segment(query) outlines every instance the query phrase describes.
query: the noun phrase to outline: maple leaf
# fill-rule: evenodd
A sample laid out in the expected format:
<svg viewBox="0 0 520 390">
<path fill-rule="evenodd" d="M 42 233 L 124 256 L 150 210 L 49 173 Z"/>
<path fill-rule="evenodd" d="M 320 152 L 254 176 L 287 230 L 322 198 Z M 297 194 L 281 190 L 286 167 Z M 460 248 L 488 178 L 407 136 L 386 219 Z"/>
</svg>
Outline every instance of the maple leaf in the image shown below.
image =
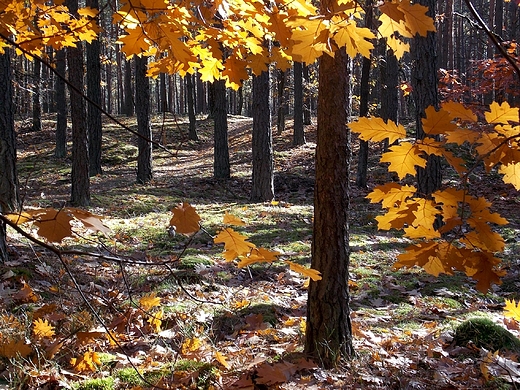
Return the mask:
<svg viewBox="0 0 520 390">
<path fill-rule="evenodd" d="M 244 255 L 248 254 L 251 250 L 251 249 L 256 247 L 253 243 L 247 242 L 247 237 L 235 231 L 231 228 L 225 228 L 219 232 L 219 233 L 214 239 L 214 243 L 224 243 L 224 247 L 226 251 L 231 251 L 237 254 L 234 258 Z M 228 259 L 228 257 L 225 258 Z"/>
<path fill-rule="evenodd" d="M 490 111 L 485 113 L 485 118 L 488 123 L 495 123 L 508 124 L 508 122 L 519 122 L 519 108 L 512 108 L 506 101 L 501 104 L 494 102 L 489 106 Z"/>
<path fill-rule="evenodd" d="M 70 363 L 75 371 L 80 372 L 93 372 L 97 371 L 97 367 L 101 365 L 101 361 L 97 353 L 92 351 L 88 351 L 78 358 L 71 358 Z"/>
<path fill-rule="evenodd" d="M 390 147 L 390 152 L 384 153 L 380 160 L 382 162 L 386 162 L 390 163 L 389 170 L 396 172 L 398 175 L 399 179 L 403 179 L 408 174 L 414 175 L 416 171 L 415 166 L 425 168 L 427 161 L 421 156 L 422 152 L 418 147 L 418 146 L 409 142 L 403 142 L 402 144 L 396 145 Z"/>
<path fill-rule="evenodd" d="M 310 278 L 314 281 L 318 281 L 323 279 L 320 272 L 314 269 L 310 268 L 306 268 L 296 263 L 286 260 L 285 262 L 289 264 L 291 270 L 301 274 Z"/>
<path fill-rule="evenodd" d="M 161 298 L 157 297 L 156 296 L 154 292 L 151 293 L 140 298 L 139 303 L 139 304 L 145 311 L 149 311 L 151 308 L 156 307 L 161 305 Z"/>
<path fill-rule="evenodd" d="M 357 121 L 353 122 L 348 125 L 353 132 L 358 133 L 360 138 L 366 141 L 380 142 L 387 139 L 390 144 L 394 143 L 397 140 L 406 136 L 406 129 L 401 124 L 397 125 L 391 119 L 386 122 L 381 118 L 375 117 L 377 118 L 360 117 Z"/>
<path fill-rule="evenodd" d="M 503 178 L 503 182 L 511 184 L 515 187 L 515 189 L 520 191 L 520 162 L 513 164 L 501 165 L 499 169 L 499 173 L 504 175 Z"/>
<path fill-rule="evenodd" d="M 504 312 L 504 316 L 507 317 L 513 318 L 518 321 L 520 321 L 520 300 L 518 304 L 513 300 L 510 300 L 506 299 L 505 302 Z"/>
<path fill-rule="evenodd" d="M 231 214 L 230 214 L 226 211 L 224 216 L 223 219 L 223 223 L 237 226 L 244 226 L 245 224 L 245 222 L 239 218 Z"/>
<path fill-rule="evenodd" d="M 37 339 L 48 338 L 53 337 L 55 333 L 54 331 L 54 327 L 50 325 L 46 319 L 42 320 L 40 317 L 33 322 L 33 332 Z"/>
<path fill-rule="evenodd" d="M 199 231 L 200 229 L 199 221 L 201 220 L 194 207 L 189 204 L 184 202 L 182 205 L 178 205 L 175 209 L 172 210 L 173 216 L 170 221 L 170 226 L 174 226 L 177 233 L 182 234 L 188 235 L 193 234 Z"/>
<path fill-rule="evenodd" d="M 0 356 L 10 359 L 20 356 L 23 358 L 25 358 L 30 355 L 33 351 L 31 346 L 27 344 L 22 340 L 8 340 L 10 341 L 0 343 Z"/>
</svg>

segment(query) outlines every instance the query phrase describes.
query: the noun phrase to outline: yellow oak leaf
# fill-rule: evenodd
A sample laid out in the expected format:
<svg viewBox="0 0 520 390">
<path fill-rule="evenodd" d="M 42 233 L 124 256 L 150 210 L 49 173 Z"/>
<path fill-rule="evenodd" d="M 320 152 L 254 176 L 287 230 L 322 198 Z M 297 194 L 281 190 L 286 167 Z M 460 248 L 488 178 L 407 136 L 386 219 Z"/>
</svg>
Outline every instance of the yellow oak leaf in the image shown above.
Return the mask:
<svg viewBox="0 0 520 390">
<path fill-rule="evenodd" d="M 397 125 L 392 120 L 388 120 L 386 124 L 382 118 L 377 117 L 373 118 L 364 117 L 360 117 L 358 121 L 350 123 L 349 127 L 353 132 L 358 133 L 360 138 L 366 141 L 380 142 L 388 139 L 389 143 L 391 144 L 400 139 L 406 137 L 406 129 L 401 124 Z"/>
<path fill-rule="evenodd" d="M 510 107 L 509 102 L 504 102 L 501 104 L 494 102 L 489 106 L 490 111 L 485 113 L 485 118 L 488 123 L 504 124 L 508 124 L 510 122 L 520 122 L 519 113 L 519 108 L 515 107 Z"/>
<path fill-rule="evenodd" d="M 271 251 L 267 249 L 263 248 L 253 248 L 247 256 L 239 256 L 240 260 L 238 264 L 238 268 L 242 268 L 255 263 L 262 262 L 271 262 L 276 261 L 281 253 L 277 251 Z"/>
<path fill-rule="evenodd" d="M 458 207 L 459 203 L 465 201 L 466 193 L 465 191 L 452 188 L 448 188 L 445 190 L 441 190 L 435 191 L 432 195 L 436 203 L 441 203 L 445 205 L 453 206 L 454 207 Z"/>
<path fill-rule="evenodd" d="M 441 212 L 436 206 L 435 202 L 431 200 L 422 198 L 415 199 L 417 206 L 416 211 L 413 211 L 414 216 L 416 217 L 412 224 L 415 227 L 423 226 L 424 227 L 432 227 L 437 217 Z"/>
<path fill-rule="evenodd" d="M 465 273 L 472 278 L 477 281 L 476 288 L 480 291 L 484 293 L 488 291 L 492 284 L 496 284 L 498 285 L 502 283 L 500 278 L 506 274 L 506 271 L 496 267 L 502 261 L 494 256 L 491 252 L 483 251 L 471 251 L 467 256 L 465 260 L 466 262 L 466 266 Z"/>
<path fill-rule="evenodd" d="M 443 156 L 451 166 L 452 167 L 454 168 L 456 172 L 460 174 L 464 174 L 467 170 L 467 168 L 463 165 L 467 163 L 466 162 L 465 160 L 461 158 L 456 156 L 450 151 L 444 148 L 441 149 Z"/>
<path fill-rule="evenodd" d="M 151 43 L 148 39 L 146 35 L 141 28 L 137 28 L 130 30 L 126 30 L 127 34 L 120 36 L 117 42 L 122 44 L 121 50 L 123 51 L 128 59 L 134 55 L 140 55 L 143 53 L 147 52 L 150 48 Z"/>
<path fill-rule="evenodd" d="M 235 231 L 231 228 L 225 228 L 219 232 L 219 233 L 214 239 L 214 243 L 224 243 L 224 247 L 226 251 L 233 251 L 237 253 L 237 256 L 242 256 L 248 254 L 251 250 L 251 249 L 256 247 L 253 243 L 247 242 L 247 237 Z"/>
<path fill-rule="evenodd" d="M 224 69 L 224 65 L 222 63 L 218 58 L 211 57 L 207 57 L 201 61 L 202 65 L 199 70 L 201 81 L 205 81 L 212 82 L 216 80 L 220 79 L 220 72 Z"/>
<path fill-rule="evenodd" d="M 480 135 L 478 132 L 469 129 L 459 128 L 457 127 L 456 129 L 449 131 L 445 132 L 445 138 L 447 143 L 454 143 L 458 145 L 461 145 L 467 142 L 470 144 L 474 143 Z"/>
<path fill-rule="evenodd" d="M 410 226 L 406 227 L 403 229 L 405 236 L 412 239 L 416 239 L 423 238 L 427 240 L 442 237 L 439 231 L 421 225 L 416 227 Z"/>
<path fill-rule="evenodd" d="M 413 199 L 411 199 L 401 203 L 395 207 L 390 208 L 386 213 L 375 218 L 378 223 L 378 229 L 382 230 L 399 229 L 403 228 L 406 225 L 411 225 L 416 218 L 414 214 L 418 207 L 418 203 Z"/>
<path fill-rule="evenodd" d="M 224 355 L 217 351 L 215 351 L 215 359 L 223 366 L 227 369 L 231 369 L 231 365 L 227 362 L 227 358 Z"/>
<path fill-rule="evenodd" d="M 172 210 L 173 216 L 170 221 L 170 226 L 174 226 L 177 233 L 189 235 L 195 233 L 200 230 L 199 220 L 201 220 L 200 216 L 196 212 L 195 208 L 188 203 L 183 203 L 182 205 L 178 205 L 175 209 Z"/>
<path fill-rule="evenodd" d="M 400 35 L 406 38 L 412 38 L 413 36 L 407 27 L 404 21 L 404 13 L 402 19 L 396 20 L 384 13 L 380 16 L 379 20 L 381 24 L 378 28 L 378 30 L 382 37 L 387 38 L 387 40 L 391 40 L 395 35 L 396 31 Z M 385 2 L 385 5 L 392 4 L 389 2 Z M 380 5 L 380 9 L 382 8 Z"/>
<path fill-rule="evenodd" d="M 3 340 L 0 344 L 0 356 L 10 359 L 20 356 L 23 358 L 25 358 L 33 352 L 32 347 L 24 342 L 23 340 L 11 340 L 7 341 Z"/>
<path fill-rule="evenodd" d="M 369 40 L 375 38 L 375 35 L 367 28 L 358 27 L 352 20 L 346 24 L 345 22 L 338 24 L 339 28 L 334 35 L 333 39 L 339 47 L 345 47 L 347 53 L 351 58 L 355 57 L 358 53 L 367 58 L 370 58 L 371 52 L 374 46 Z"/>
<path fill-rule="evenodd" d="M 468 223 L 473 226 L 476 230 L 465 233 L 464 237 L 460 239 L 460 242 L 466 244 L 468 248 L 477 248 L 483 251 L 498 252 L 504 251 L 505 243 L 503 237 L 499 234 L 491 230 L 491 227 L 485 223 L 475 224 L 473 219 L 469 218 Z"/>
<path fill-rule="evenodd" d="M 161 298 L 156 296 L 154 292 L 151 293 L 140 298 L 139 303 L 139 304 L 143 309 L 143 310 L 147 311 L 154 307 L 160 306 L 161 304 Z"/>
<path fill-rule="evenodd" d="M 431 137 L 426 137 L 423 139 L 417 140 L 416 143 L 417 147 L 425 153 L 429 155 L 443 156 L 444 149 L 444 143 L 436 140 Z"/>
<path fill-rule="evenodd" d="M 194 338 L 189 338 L 184 341 L 181 347 L 181 351 L 182 355 L 188 355 L 191 353 L 195 352 L 201 348 L 202 344 L 203 344 L 201 339 L 196 337 L 192 337 Z"/>
<path fill-rule="evenodd" d="M 294 271 L 310 278 L 314 281 L 318 281 L 322 279 L 321 273 L 318 271 L 314 269 L 310 268 L 306 268 L 296 263 L 286 260 L 286 263 L 288 263 L 290 267 L 290 269 Z"/>
<path fill-rule="evenodd" d="M 518 304 L 513 300 L 507 300 L 506 298 L 505 303 L 504 312 L 504 316 L 507 317 L 513 318 L 518 321 L 520 321 L 520 300 Z"/>
<path fill-rule="evenodd" d="M 50 325 L 46 319 L 37 318 L 33 323 L 33 332 L 37 339 L 48 338 L 49 338 L 55 335 L 54 327 Z"/>
<path fill-rule="evenodd" d="M 403 186 L 397 183 L 390 182 L 383 185 L 376 186 L 372 192 L 368 194 L 366 198 L 370 199 L 371 203 L 381 202 L 383 208 L 388 208 L 400 204 L 409 198 L 413 197 L 417 190 L 415 186 L 405 185 Z"/>
<path fill-rule="evenodd" d="M 453 118 L 458 118 L 462 120 L 466 121 L 477 122 L 477 116 L 470 110 L 464 107 L 464 105 L 458 102 L 452 101 L 448 101 L 441 104 L 441 108 L 449 112 Z"/>
<path fill-rule="evenodd" d="M 380 160 L 382 162 L 386 162 L 390 163 L 389 170 L 396 172 L 399 178 L 402 179 L 408 174 L 414 175 L 416 171 L 415 166 L 425 167 L 427 162 L 422 156 L 422 152 L 416 145 L 409 142 L 403 142 L 402 144 L 396 145 L 390 147 L 390 152 L 384 153 Z"/>
<path fill-rule="evenodd" d="M 223 223 L 237 226 L 244 226 L 245 224 L 245 222 L 239 218 L 234 215 L 230 214 L 226 211 L 224 216 L 223 219 Z"/>
<path fill-rule="evenodd" d="M 434 242 L 424 242 L 412 245 L 405 248 L 405 252 L 397 256 L 397 262 L 393 266 L 396 270 L 404 267 L 409 268 L 414 266 L 418 266 L 422 267 L 426 264 L 430 262 L 432 258 L 436 257 L 436 251 L 438 248 L 438 243 Z"/>
<path fill-rule="evenodd" d="M 22 211 L 18 213 L 12 213 L 3 215 L 8 219 L 8 220 L 18 225 L 20 225 L 27 222 L 32 222 L 33 218 L 32 214 L 24 211 Z"/>
<path fill-rule="evenodd" d="M 92 351 L 88 351 L 78 358 L 71 358 L 70 363 L 75 371 L 80 372 L 93 372 L 97 371 L 97 367 L 101 365 L 101 361 L 97 353 Z"/>
<path fill-rule="evenodd" d="M 453 118 L 449 112 L 443 109 L 436 111 L 433 106 L 428 106 L 425 111 L 426 117 L 422 119 L 422 123 L 424 132 L 429 135 L 438 135 L 447 132 L 456 130 L 457 128 L 456 124 L 452 123 Z"/>
<path fill-rule="evenodd" d="M 426 36 L 428 32 L 435 32 L 436 30 L 433 19 L 425 14 L 428 12 L 428 7 L 418 4 L 412 4 L 406 0 L 400 0 L 399 3 L 399 8 L 404 14 L 405 23 L 407 27 L 413 35 L 418 34 L 422 36 Z"/>
<path fill-rule="evenodd" d="M 501 165 L 499 169 L 499 173 L 504 175 L 502 180 L 506 183 L 512 184 L 515 188 L 515 189 L 520 191 L 520 162 L 513 164 Z"/>
<path fill-rule="evenodd" d="M 164 315 L 164 313 L 162 309 L 157 312 L 151 315 L 147 320 L 147 321 L 150 325 L 154 331 L 155 333 L 159 333 L 161 331 L 162 319 Z"/>
</svg>

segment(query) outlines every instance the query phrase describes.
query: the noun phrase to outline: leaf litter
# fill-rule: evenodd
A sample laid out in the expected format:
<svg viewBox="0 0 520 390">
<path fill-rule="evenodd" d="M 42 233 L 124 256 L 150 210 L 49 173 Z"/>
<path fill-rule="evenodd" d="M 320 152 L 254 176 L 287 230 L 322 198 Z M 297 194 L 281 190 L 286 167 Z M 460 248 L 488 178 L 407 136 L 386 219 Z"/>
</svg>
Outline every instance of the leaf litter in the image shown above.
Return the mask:
<svg viewBox="0 0 520 390">
<path fill-rule="evenodd" d="M 0 300 L 4 308 L 0 321 L 1 376 L 14 387 L 23 382 L 26 388 L 39 388 L 56 382 L 66 387 L 89 379 L 113 377 L 116 388 L 214 388 L 347 389 L 354 388 L 465 389 L 514 385 L 520 376 L 516 355 L 508 352 L 489 351 L 471 344 L 454 346 L 455 327 L 473 315 L 486 317 L 519 335 L 518 323 L 502 314 L 503 299 L 518 299 L 518 246 L 513 238 L 518 236 L 518 219 L 513 194 L 498 182 L 481 190 L 498 189 L 503 214 L 511 220 L 506 262 L 510 271 L 503 283 L 486 296 L 476 291 L 474 283 L 460 276 L 435 278 L 413 269 L 395 272 L 390 269 L 400 249 L 409 244 L 406 239 L 375 231 L 373 219 L 380 211 L 363 199 L 369 191 L 353 188 L 351 289 L 352 327 L 357 355 L 334 370 L 322 370 L 302 353 L 305 325 L 306 279 L 279 261 L 239 268 L 219 256 L 220 249 L 205 232 L 169 237 L 167 230 L 172 208 L 185 201 L 196 205 L 203 219 L 199 222 L 210 235 L 216 235 L 223 215 L 252 241 L 267 246 L 298 267 L 308 267 L 312 220 L 314 126 L 308 129 L 308 144 L 292 149 L 289 126 L 282 137 L 275 137 L 277 203 L 256 205 L 248 204 L 250 166 L 246 157 L 250 143 L 250 118 L 230 117 L 233 177 L 227 184 L 213 180 L 206 167 L 211 166 L 211 127 L 202 122 L 200 144 L 177 144 L 172 132 L 166 134 L 179 157 L 173 162 L 156 155 L 156 177 L 150 186 L 138 187 L 133 182 L 131 160 L 107 166 L 105 175 L 93 179 L 94 213 L 106 217 L 102 222 L 113 229 L 96 248 L 88 235 L 67 241 L 65 245 L 128 256 L 131 261 L 119 263 L 76 255 L 65 256 L 65 263 L 80 287 L 79 292 L 62 264 L 45 249 L 28 246 L 26 240 L 9 231 L 11 259 L 0 268 Z M 27 205 L 39 208 L 66 202 L 69 187 L 47 183 L 45 175 L 28 179 Z M 29 148 L 20 152 L 22 164 L 39 159 L 52 145 L 52 128 L 48 127 L 42 132 L 48 136 L 39 151 Z M 387 180 L 384 171 L 374 164 L 369 181 L 371 188 Z M 140 375 L 131 380 L 125 376 L 128 369 L 137 369 Z M 108 130 L 105 137 L 121 146 L 121 140 Z M 31 134 L 21 134 L 23 145 L 31 145 Z M 81 295 L 86 296 L 99 318 L 86 307 Z M 180 233 L 192 233 L 198 227 L 188 224 Z M 182 221 L 188 208 L 183 205 L 177 215 Z M 508 300 L 506 315 L 518 308 Z M 300 235 L 285 238 L 296 225 Z M 190 247 L 183 252 L 186 240 L 191 240 Z"/>
</svg>

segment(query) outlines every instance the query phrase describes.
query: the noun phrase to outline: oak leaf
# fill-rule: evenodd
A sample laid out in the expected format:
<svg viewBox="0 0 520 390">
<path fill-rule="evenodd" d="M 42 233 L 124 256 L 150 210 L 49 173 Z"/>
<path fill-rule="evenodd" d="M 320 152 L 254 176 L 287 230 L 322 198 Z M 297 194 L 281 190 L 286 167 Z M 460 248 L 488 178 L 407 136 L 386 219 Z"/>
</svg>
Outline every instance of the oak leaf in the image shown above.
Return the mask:
<svg viewBox="0 0 520 390">
<path fill-rule="evenodd" d="M 499 173 L 504 175 L 502 180 L 506 183 L 512 184 L 515 188 L 515 189 L 520 191 L 520 162 L 512 164 L 501 165 L 499 169 Z"/>
<path fill-rule="evenodd" d="M 424 168 L 427 162 L 422 156 L 422 152 L 417 145 L 407 142 L 403 142 L 402 144 L 396 145 L 390 147 L 390 152 L 384 153 L 380 160 L 382 162 L 386 162 L 390 163 L 389 170 L 396 172 L 400 180 L 403 179 L 406 175 L 410 174 L 414 175 L 416 171 L 415 166 L 418 166 Z"/>
<path fill-rule="evenodd" d="M 177 233 L 181 234 L 190 235 L 195 233 L 199 231 L 200 229 L 199 221 L 201 220 L 194 207 L 189 204 L 184 202 L 182 205 L 178 205 L 175 209 L 172 210 L 173 216 L 170 221 L 170 226 L 174 226 Z"/>
<path fill-rule="evenodd" d="M 231 365 L 227 362 L 227 358 L 224 355 L 217 351 L 215 351 L 215 359 L 223 366 L 227 369 L 229 370 L 231 367 Z"/>
<path fill-rule="evenodd" d="M 156 296 L 154 292 L 151 293 L 140 298 L 139 303 L 139 304 L 143 309 L 143 310 L 147 311 L 154 307 L 160 306 L 161 304 L 161 298 Z"/>
<path fill-rule="evenodd" d="M 33 332 L 37 339 L 48 338 L 49 338 L 55 335 L 54 327 L 50 325 L 46 319 L 43 319 L 39 318 L 33 321 Z"/>
<path fill-rule="evenodd" d="M 151 315 L 150 316 L 147 320 L 151 327 L 155 333 L 159 333 L 161 331 L 162 319 L 164 315 L 164 311 L 162 309 L 157 312 Z"/>
<path fill-rule="evenodd" d="M 504 312 L 504 316 L 507 317 L 513 318 L 518 321 L 520 321 L 520 300 L 518 304 L 513 300 L 510 300 L 506 299 L 505 302 Z"/>
<path fill-rule="evenodd" d="M 397 125 L 391 119 L 386 122 L 381 118 L 376 118 L 360 117 L 358 121 L 350 123 L 349 127 L 353 132 L 358 133 L 360 138 L 366 141 L 380 142 L 388 139 L 390 144 L 401 138 L 406 137 L 406 129 L 401 124 Z"/>
<path fill-rule="evenodd" d="M 184 341 L 181 347 L 181 351 L 182 355 L 188 355 L 200 349 L 202 345 L 203 344 L 201 339 L 196 337 L 192 337 L 194 338 L 189 338 Z"/>
<path fill-rule="evenodd" d="M 504 102 L 501 104 L 494 102 L 489 106 L 490 111 L 485 112 L 485 118 L 488 123 L 504 124 L 508 124 L 510 122 L 520 122 L 519 113 L 519 108 L 515 107 L 511 108 L 508 102 Z"/>
<path fill-rule="evenodd" d="M 449 112 L 453 118 L 458 118 L 462 120 L 467 121 L 473 122 L 477 121 L 477 116 L 470 110 L 464 107 L 464 105 L 458 102 L 452 101 L 448 101 L 443 103 L 442 103 L 441 107 L 445 110 Z"/>
<path fill-rule="evenodd" d="M 247 237 L 235 231 L 231 228 L 223 228 L 219 233 L 214 239 L 214 243 L 224 243 L 224 249 L 231 253 L 235 252 L 239 256 L 245 255 L 249 253 L 251 249 L 256 247 L 253 243 L 247 242 Z M 228 260 L 229 256 L 225 258 Z"/>
<path fill-rule="evenodd" d="M 310 278 L 314 281 L 318 281 L 322 279 L 321 273 L 318 271 L 314 269 L 310 268 L 306 268 L 296 263 L 286 260 L 286 263 L 288 263 L 290 267 L 290 269 L 294 271 Z"/>
<path fill-rule="evenodd" d="M 370 199 L 370 202 L 373 203 L 381 202 L 383 208 L 393 207 L 400 204 L 405 201 L 409 198 L 413 197 L 417 190 L 415 186 L 405 185 L 403 186 L 397 183 L 390 182 L 383 185 L 376 186 L 373 191 L 366 196 L 366 198 Z"/>
<path fill-rule="evenodd" d="M 426 36 L 428 32 L 435 32 L 436 30 L 433 19 L 425 14 L 428 12 L 428 7 L 418 4 L 412 4 L 406 0 L 400 0 L 399 3 L 399 9 L 404 13 L 404 17 L 406 25 L 413 35 L 418 34 L 424 37 Z"/>
<path fill-rule="evenodd" d="M 78 358 L 71 358 L 70 363 L 75 371 L 80 372 L 93 372 L 97 371 L 97 367 L 101 365 L 101 361 L 98 354 L 92 351 L 88 351 Z"/>
<path fill-rule="evenodd" d="M 456 124 L 452 123 L 453 118 L 449 112 L 443 109 L 437 111 L 433 106 L 429 106 L 425 111 L 426 117 L 422 119 L 422 123 L 424 132 L 429 135 L 437 135 L 456 130 L 457 128 Z"/>
<path fill-rule="evenodd" d="M 226 211 L 224 216 L 223 219 L 223 223 L 237 226 L 244 226 L 245 224 L 245 222 L 239 218 L 234 215 L 230 214 Z"/>
<path fill-rule="evenodd" d="M 10 359 L 19 356 L 25 358 L 33 352 L 32 347 L 24 342 L 23 340 L 10 340 L 6 342 L 5 341 L 0 344 L 0 356 Z"/>
</svg>

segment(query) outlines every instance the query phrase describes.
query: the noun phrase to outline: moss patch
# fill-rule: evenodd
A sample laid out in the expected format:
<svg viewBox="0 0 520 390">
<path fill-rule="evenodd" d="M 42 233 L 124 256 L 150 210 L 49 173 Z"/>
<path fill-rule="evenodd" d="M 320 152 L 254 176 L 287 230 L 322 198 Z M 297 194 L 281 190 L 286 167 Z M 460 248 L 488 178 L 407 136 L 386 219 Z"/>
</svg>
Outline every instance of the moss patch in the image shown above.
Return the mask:
<svg viewBox="0 0 520 390">
<path fill-rule="evenodd" d="M 491 351 L 503 351 L 507 350 L 515 352 L 520 352 L 520 340 L 510 332 L 486 318 L 479 317 L 466 320 L 456 328 L 455 339 L 456 345 L 465 346 L 472 341 L 476 346 L 485 348 Z"/>
</svg>

